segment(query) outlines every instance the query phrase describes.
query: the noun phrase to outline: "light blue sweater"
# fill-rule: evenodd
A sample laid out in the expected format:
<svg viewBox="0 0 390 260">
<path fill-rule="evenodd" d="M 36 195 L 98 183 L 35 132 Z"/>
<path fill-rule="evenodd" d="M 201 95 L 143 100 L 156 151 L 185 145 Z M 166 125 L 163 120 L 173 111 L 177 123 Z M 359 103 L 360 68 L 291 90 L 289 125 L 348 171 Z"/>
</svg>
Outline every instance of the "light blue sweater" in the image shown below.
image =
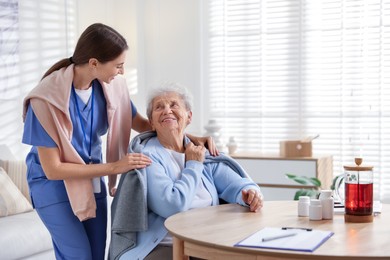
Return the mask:
<svg viewBox="0 0 390 260">
<path fill-rule="evenodd" d="M 140 175 L 146 177 L 147 189 L 147 201 L 149 210 L 148 217 L 148 229 L 143 232 L 138 232 L 136 246 L 124 253 L 119 259 L 142 259 L 148 255 L 168 233 L 164 226 L 164 222 L 166 218 L 176 213 L 188 210 L 196 194 L 198 185 L 202 179 L 206 188 L 211 195 L 212 199 L 212 205 L 218 205 L 220 198 L 229 203 L 236 203 L 246 206 L 242 199 L 241 190 L 246 189 L 257 189 L 260 193 L 260 188 L 250 178 L 237 162 L 228 156 L 222 155 L 215 157 L 207 155 L 204 164 L 197 161 L 187 161 L 179 179 L 176 179 L 176 174 L 172 171 L 174 164 L 167 150 L 161 145 L 154 132 L 146 132 L 135 137 L 132 141 L 130 150 L 135 151 L 140 151 L 151 158 L 152 164 L 146 168 L 146 174 Z M 186 142 L 190 141 L 187 137 Z"/>
</svg>

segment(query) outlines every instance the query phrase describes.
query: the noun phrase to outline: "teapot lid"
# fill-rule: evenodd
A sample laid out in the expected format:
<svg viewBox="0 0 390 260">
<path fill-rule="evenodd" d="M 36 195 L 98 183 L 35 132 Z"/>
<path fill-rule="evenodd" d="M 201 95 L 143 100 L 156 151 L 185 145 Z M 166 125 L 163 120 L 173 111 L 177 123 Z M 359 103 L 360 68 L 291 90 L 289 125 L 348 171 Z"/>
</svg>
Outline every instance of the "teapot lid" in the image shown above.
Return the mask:
<svg viewBox="0 0 390 260">
<path fill-rule="evenodd" d="M 361 166 L 362 162 L 363 162 L 363 158 L 355 158 L 355 162 L 356 166 L 344 166 L 345 171 L 346 170 L 353 171 L 372 171 L 373 167 L 374 166 Z"/>
</svg>

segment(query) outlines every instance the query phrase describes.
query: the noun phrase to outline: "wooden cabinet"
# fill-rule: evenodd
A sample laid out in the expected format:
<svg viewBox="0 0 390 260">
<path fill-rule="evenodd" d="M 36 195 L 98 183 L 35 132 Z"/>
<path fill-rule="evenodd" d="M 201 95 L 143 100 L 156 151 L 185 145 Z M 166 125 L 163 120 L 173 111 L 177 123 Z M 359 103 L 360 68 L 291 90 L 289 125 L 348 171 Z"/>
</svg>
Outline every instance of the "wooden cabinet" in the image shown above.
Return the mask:
<svg viewBox="0 0 390 260">
<path fill-rule="evenodd" d="M 251 177 L 260 187 L 266 200 L 292 200 L 296 191 L 302 188 L 307 188 L 311 186 L 301 185 L 287 178 L 286 175 L 288 173 L 300 176 L 315 177 L 321 181 L 322 185 L 321 189 L 330 189 L 333 177 L 333 160 L 332 156 L 304 157 L 284 157 L 251 153 L 237 153 L 230 156 L 239 162 L 242 167 L 246 170 Z"/>
</svg>

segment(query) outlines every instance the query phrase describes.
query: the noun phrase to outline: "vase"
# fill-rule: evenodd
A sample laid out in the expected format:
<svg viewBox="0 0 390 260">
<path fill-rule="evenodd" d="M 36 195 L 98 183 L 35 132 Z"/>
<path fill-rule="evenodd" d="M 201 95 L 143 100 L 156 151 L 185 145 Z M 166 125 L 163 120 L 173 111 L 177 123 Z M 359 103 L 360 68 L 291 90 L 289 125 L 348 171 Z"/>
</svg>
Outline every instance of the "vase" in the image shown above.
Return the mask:
<svg viewBox="0 0 390 260">
<path fill-rule="evenodd" d="M 227 145 L 229 154 L 234 154 L 236 151 L 238 146 L 236 142 L 234 137 L 230 137 L 229 140 L 229 141 Z"/>
<path fill-rule="evenodd" d="M 213 119 L 211 119 L 207 122 L 209 123 L 203 127 L 207 130 L 206 131 L 205 135 L 207 136 L 211 136 L 214 140 L 216 146 L 218 150 L 223 151 L 224 147 L 224 146 L 221 140 L 221 135 L 220 131 L 222 127 L 222 126 L 217 123 L 217 120 Z"/>
</svg>

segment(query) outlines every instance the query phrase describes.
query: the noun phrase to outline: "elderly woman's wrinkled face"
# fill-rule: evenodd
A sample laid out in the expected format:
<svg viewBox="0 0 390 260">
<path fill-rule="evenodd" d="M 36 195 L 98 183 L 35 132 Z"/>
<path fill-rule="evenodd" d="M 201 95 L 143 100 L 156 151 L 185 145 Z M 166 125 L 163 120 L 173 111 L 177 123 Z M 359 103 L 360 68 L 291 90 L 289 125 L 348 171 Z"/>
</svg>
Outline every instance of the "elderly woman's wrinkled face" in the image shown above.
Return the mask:
<svg viewBox="0 0 390 260">
<path fill-rule="evenodd" d="M 183 132 L 186 127 L 191 121 L 192 116 L 192 112 L 187 110 L 185 104 L 178 94 L 173 92 L 170 92 L 166 94 L 153 99 L 152 114 L 151 124 L 153 129 L 158 132 L 166 131 L 170 131 L 174 130 L 179 132 Z"/>
</svg>

